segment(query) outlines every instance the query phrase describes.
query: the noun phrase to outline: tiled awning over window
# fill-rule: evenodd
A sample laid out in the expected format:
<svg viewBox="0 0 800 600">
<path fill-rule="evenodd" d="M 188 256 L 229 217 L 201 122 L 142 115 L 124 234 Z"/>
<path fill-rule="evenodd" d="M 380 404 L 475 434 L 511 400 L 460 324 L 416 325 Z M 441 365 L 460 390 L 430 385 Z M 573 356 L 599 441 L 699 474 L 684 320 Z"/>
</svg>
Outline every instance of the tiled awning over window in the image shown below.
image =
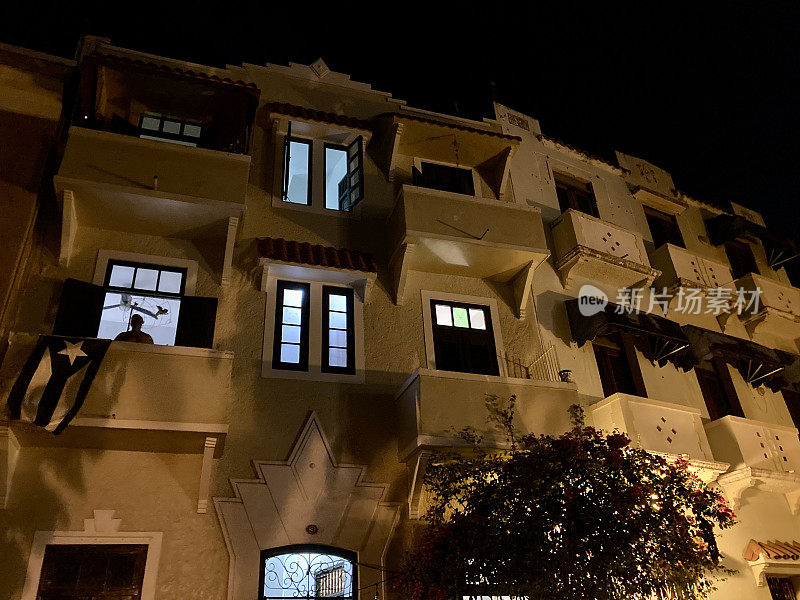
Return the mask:
<svg viewBox="0 0 800 600">
<path fill-rule="evenodd" d="M 377 273 L 377 264 L 372 255 L 354 250 L 342 249 L 276 238 L 257 238 L 257 249 L 260 257 L 278 261 L 349 270 L 373 273 Z"/>
<path fill-rule="evenodd" d="M 800 542 L 794 541 L 782 541 L 774 540 L 765 542 L 761 542 L 751 539 L 744 552 L 743 558 L 748 561 L 755 561 L 763 557 L 770 560 L 788 560 L 795 561 L 800 560 Z"/>
<path fill-rule="evenodd" d="M 689 341 L 677 323 L 651 313 L 634 311 L 630 312 L 613 303 L 609 303 L 598 313 L 588 316 L 581 313 L 579 306 L 579 298 L 574 298 L 565 302 L 573 339 L 581 346 L 597 337 L 622 332 L 632 334 L 640 343 L 639 348 L 648 359 L 658 362 L 671 360 L 688 346 Z"/>
<path fill-rule="evenodd" d="M 265 106 L 267 111 L 274 114 L 283 115 L 300 119 L 343 126 L 355 129 L 366 130 L 371 130 L 372 126 L 368 121 L 348 116 L 304 107 L 285 103 L 270 103 Z"/>
</svg>

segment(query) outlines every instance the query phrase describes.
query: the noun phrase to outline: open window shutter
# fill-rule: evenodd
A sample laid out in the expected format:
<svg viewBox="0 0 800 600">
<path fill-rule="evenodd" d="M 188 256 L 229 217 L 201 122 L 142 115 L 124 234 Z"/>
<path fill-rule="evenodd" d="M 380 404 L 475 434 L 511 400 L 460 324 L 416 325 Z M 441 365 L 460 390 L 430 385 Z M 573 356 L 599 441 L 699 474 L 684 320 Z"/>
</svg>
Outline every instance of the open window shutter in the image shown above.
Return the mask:
<svg viewBox="0 0 800 600">
<path fill-rule="evenodd" d="M 281 200 L 286 201 L 288 197 L 289 181 L 290 148 L 291 136 L 291 120 L 288 124 L 287 133 L 284 138 L 283 153 L 283 176 Z"/>
<path fill-rule="evenodd" d="M 349 145 L 347 150 L 348 168 L 348 175 L 346 181 L 346 186 L 339 188 L 340 210 L 350 210 L 363 200 L 364 192 L 363 141 L 362 136 L 358 136 L 353 143 Z"/>
<path fill-rule="evenodd" d="M 180 312 L 177 325 L 175 342 L 176 346 L 211 348 L 213 343 L 218 298 L 186 296 L 181 299 Z"/>
<path fill-rule="evenodd" d="M 95 338 L 98 333 L 103 307 L 105 292 L 104 288 L 87 282 L 69 278 L 65 280 L 62 291 L 61 298 L 53 330 L 54 335 Z"/>
</svg>

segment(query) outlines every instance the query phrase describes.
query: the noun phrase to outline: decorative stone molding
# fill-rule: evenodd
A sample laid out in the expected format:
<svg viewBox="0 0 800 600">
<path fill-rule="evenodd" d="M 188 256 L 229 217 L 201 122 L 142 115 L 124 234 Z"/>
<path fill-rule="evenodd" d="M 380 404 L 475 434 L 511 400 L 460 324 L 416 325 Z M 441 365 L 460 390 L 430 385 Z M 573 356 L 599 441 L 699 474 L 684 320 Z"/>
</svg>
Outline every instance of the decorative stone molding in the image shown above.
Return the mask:
<svg viewBox="0 0 800 600">
<path fill-rule="evenodd" d="M 797 515 L 800 508 L 800 477 L 794 474 L 786 473 L 765 469 L 745 467 L 730 472 L 719 477 L 717 481 L 735 511 L 740 508 L 742 494 L 751 487 L 756 487 L 760 490 L 773 493 L 783 494 L 786 499 L 792 514 Z"/>
<path fill-rule="evenodd" d="M 141 600 L 155 600 L 157 574 L 163 534 L 159 532 L 130 532 L 120 531 L 121 519 L 114 517 L 115 510 L 93 510 L 93 518 L 84 520 L 84 531 L 39 531 L 35 533 L 28 563 L 28 569 L 20 600 L 36 600 L 44 556 L 47 546 L 55 545 L 96 544 L 146 544 L 148 548 L 142 587 Z"/>
<path fill-rule="evenodd" d="M 310 543 L 334 546 L 358 552 L 360 564 L 383 565 L 386 551 L 399 517 L 400 504 L 386 502 L 387 485 L 363 482 L 364 466 L 337 464 L 316 415 L 311 413 L 287 461 L 254 461 L 257 479 L 231 480 L 235 498 L 215 498 L 214 502 L 230 557 L 228 593 L 228 600 L 242 600 L 255 597 L 258 589 L 261 550 L 292 544 Z M 379 570 L 362 568 L 359 577 L 362 590 L 369 584 L 382 585 L 383 575 Z"/>
</svg>

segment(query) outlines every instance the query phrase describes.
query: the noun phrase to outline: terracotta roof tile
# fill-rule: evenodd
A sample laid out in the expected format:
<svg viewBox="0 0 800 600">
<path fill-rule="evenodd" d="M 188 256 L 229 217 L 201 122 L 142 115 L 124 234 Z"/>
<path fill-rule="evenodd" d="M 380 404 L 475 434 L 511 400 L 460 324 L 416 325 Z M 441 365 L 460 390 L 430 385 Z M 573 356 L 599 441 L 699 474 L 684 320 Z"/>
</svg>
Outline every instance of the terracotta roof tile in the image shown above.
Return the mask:
<svg viewBox="0 0 800 600">
<path fill-rule="evenodd" d="M 751 539 L 746 548 L 743 555 L 744 559 L 748 561 L 756 561 L 763 555 L 765 558 L 773 560 L 790 560 L 795 561 L 800 560 L 800 543 L 796 541 L 787 542 L 775 540 L 765 542 L 761 542 Z"/>
<path fill-rule="evenodd" d="M 317 110 L 285 103 L 279 103 L 275 102 L 266 105 L 268 111 L 284 115 L 321 122 L 339 125 L 352 128 L 366 130 L 371 130 L 371 124 L 367 121 L 334 113 Z"/>
<path fill-rule="evenodd" d="M 343 249 L 288 240 L 281 238 L 271 238 L 267 237 L 257 239 L 257 247 L 259 256 L 266 258 L 280 261 L 367 272 L 377 272 L 377 264 L 372 255 L 353 250 Z"/>
</svg>

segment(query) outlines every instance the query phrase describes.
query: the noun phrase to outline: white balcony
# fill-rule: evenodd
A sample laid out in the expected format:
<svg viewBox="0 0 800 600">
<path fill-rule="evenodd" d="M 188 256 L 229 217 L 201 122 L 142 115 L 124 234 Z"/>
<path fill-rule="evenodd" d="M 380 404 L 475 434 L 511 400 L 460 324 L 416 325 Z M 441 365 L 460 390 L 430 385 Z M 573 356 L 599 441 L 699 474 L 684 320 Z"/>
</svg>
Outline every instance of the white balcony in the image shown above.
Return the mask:
<svg viewBox="0 0 800 600">
<path fill-rule="evenodd" d="M 619 431 L 628 435 L 634 444 L 648 451 L 670 457 L 683 456 L 689 458 L 692 469 L 706 482 L 712 481 L 721 473 L 727 470 L 728 464 L 715 461 L 702 423 L 700 410 L 693 407 L 649 399 L 620 393 L 616 393 L 595 404 L 590 408 L 595 427 L 608 432 Z"/>
<path fill-rule="evenodd" d="M 559 435 L 571 427 L 568 411 L 569 406 L 578 402 L 576 384 L 427 370 L 417 370 L 401 387 L 396 394 L 400 413 L 399 424 L 399 457 L 408 465 L 410 480 L 409 508 L 413 519 L 417 518 L 422 500 L 422 478 L 432 455 L 437 449 L 465 448 L 467 444 L 455 434 L 466 427 L 473 427 L 484 439 L 484 444 L 490 447 L 507 447 L 506 435 L 488 420 L 487 400 L 507 401 L 512 395 L 516 395 L 515 422 L 518 434 L 523 435 L 529 433 Z"/>
<path fill-rule="evenodd" d="M 393 253 L 391 264 L 395 280 L 397 302 L 402 303 L 408 270 L 481 278 L 508 284 L 516 313 L 523 313 L 529 296 L 526 292 L 530 284 L 533 270 L 549 256 L 539 209 L 496 200 L 476 198 L 459 194 L 408 185 L 403 185 L 389 221 L 390 242 Z"/>
<path fill-rule="evenodd" d="M 756 274 L 750 274 L 735 281 L 733 287 L 753 291 L 760 290 L 759 306 L 739 315 L 752 338 L 757 342 L 761 339 L 769 345 L 769 336 L 773 336 L 794 342 L 800 335 L 800 289 L 785 284 Z"/>
<path fill-rule="evenodd" d="M 576 277 L 601 282 L 616 288 L 648 287 L 661 272 L 651 267 L 641 235 L 570 208 L 551 224 L 555 255 L 555 264 L 562 282 L 565 287 Z"/>
<path fill-rule="evenodd" d="M 750 487 L 756 486 L 764 490 L 784 494 L 793 512 L 797 514 L 800 503 L 800 441 L 796 428 L 771 424 L 733 416 L 727 416 L 706 424 L 705 427 L 709 442 L 716 459 L 731 463 L 730 472 L 720 477 L 718 481 L 736 507 L 739 503 L 743 492 Z"/>
<path fill-rule="evenodd" d="M 0 414 L 0 464 L 7 464 L 5 481 L 0 467 L 0 503 L 13 474 L 13 462 L 20 447 L 68 447 L 203 455 L 199 512 L 206 510 L 211 458 L 220 456 L 228 429 L 228 413 L 231 402 L 230 378 L 233 359 L 233 353 L 208 349 L 140 344 L 129 342 L 112 342 L 94 379 L 80 411 L 61 434 L 55 435 L 32 424 L 9 420 Z M 11 334 L 9 347 L 0 370 L 0 402 L 4 407 L 11 387 L 38 340 L 36 335 Z"/>
<path fill-rule="evenodd" d="M 730 268 L 724 264 L 692 253 L 685 249 L 671 244 L 664 244 L 653 252 L 650 257 L 653 267 L 661 271 L 661 275 L 655 282 L 657 290 L 666 287 L 673 295 L 679 288 L 707 290 L 711 288 L 730 287 L 733 279 Z"/>
</svg>

